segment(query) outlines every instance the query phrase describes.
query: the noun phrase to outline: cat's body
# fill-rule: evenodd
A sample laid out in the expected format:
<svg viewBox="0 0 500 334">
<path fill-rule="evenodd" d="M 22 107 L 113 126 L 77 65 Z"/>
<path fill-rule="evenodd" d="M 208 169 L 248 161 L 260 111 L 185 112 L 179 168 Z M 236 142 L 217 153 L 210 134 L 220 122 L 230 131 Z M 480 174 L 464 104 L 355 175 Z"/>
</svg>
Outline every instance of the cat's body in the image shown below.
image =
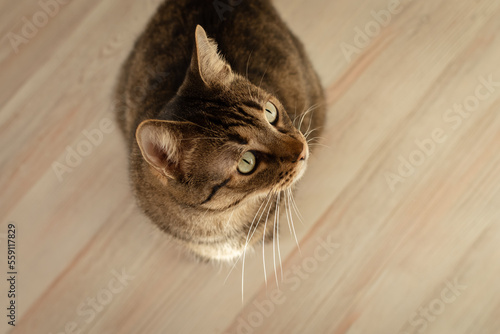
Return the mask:
<svg viewBox="0 0 500 334">
<path fill-rule="evenodd" d="M 268 0 L 244 0 L 222 16 L 212 1 L 194 0 L 175 0 L 164 3 L 158 10 L 145 31 L 139 38 L 124 66 L 118 83 L 117 100 L 122 102 L 117 106 L 118 120 L 130 150 L 130 175 L 139 205 L 152 221 L 199 256 L 210 259 L 231 259 L 240 255 L 247 246 L 263 239 L 264 229 L 270 238 L 275 230 L 271 217 L 268 225 L 264 222 L 275 209 L 276 194 L 289 188 L 304 172 L 309 150 L 304 136 L 290 122 L 312 108 L 314 112 L 303 119 L 301 130 L 321 128 L 324 121 L 324 97 L 319 81 L 300 43 L 288 30 Z M 216 42 L 222 59 L 216 52 L 216 45 L 207 36 Z"/>
</svg>

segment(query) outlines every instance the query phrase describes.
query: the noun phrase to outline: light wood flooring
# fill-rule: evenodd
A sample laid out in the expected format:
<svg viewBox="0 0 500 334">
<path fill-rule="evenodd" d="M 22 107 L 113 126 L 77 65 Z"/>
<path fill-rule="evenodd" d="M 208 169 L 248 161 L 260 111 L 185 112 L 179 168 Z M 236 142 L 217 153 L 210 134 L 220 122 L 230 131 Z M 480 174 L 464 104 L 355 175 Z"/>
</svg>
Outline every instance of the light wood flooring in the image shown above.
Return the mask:
<svg viewBox="0 0 500 334">
<path fill-rule="evenodd" d="M 274 3 L 285 20 L 304 43 L 324 85 L 328 100 L 328 120 L 321 142 L 295 195 L 303 223 L 294 217 L 300 252 L 283 218 L 280 241 L 282 267 L 275 278 L 272 243 L 265 247 L 267 284 L 264 277 L 262 247 L 246 258 L 243 297 L 241 261 L 234 267 L 195 263 L 174 246 L 144 218 L 136 207 L 128 184 L 126 152 L 119 130 L 106 122 L 113 119 L 111 98 L 119 67 L 160 1 L 105 0 L 70 1 L 52 8 L 53 16 L 44 15 L 38 0 L 0 2 L 0 172 L 0 333 L 82 333 L 97 334 L 128 333 L 310 333 L 355 334 L 500 334 L 500 1 L 402 0 L 396 8 L 387 0 L 278 0 Z M 7 240 L 9 223 L 16 228 L 16 327 L 8 326 Z M 85 153 L 58 177 L 53 166 L 67 165 L 68 147 Z M 85 134 L 100 132 L 103 138 L 88 146 Z M 41 27 L 30 31 L 33 21 Z"/>
</svg>

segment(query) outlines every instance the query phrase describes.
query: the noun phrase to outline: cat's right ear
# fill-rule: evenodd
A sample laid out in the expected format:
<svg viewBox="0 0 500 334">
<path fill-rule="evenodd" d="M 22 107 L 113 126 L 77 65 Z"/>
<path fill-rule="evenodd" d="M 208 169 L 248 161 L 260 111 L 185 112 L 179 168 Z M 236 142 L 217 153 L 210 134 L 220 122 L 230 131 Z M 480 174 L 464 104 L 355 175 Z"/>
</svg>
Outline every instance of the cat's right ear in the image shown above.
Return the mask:
<svg viewBox="0 0 500 334">
<path fill-rule="evenodd" d="M 192 141 L 185 137 L 192 133 L 194 124 L 186 122 L 179 122 L 160 120 L 144 120 L 138 127 L 136 133 L 136 138 L 138 145 L 145 160 L 156 170 L 168 178 L 175 179 L 180 176 L 184 172 L 186 152 L 191 148 Z"/>
<path fill-rule="evenodd" d="M 193 70 L 197 72 L 205 84 L 209 86 L 218 85 L 226 86 L 233 80 L 234 76 L 230 66 L 217 51 L 217 43 L 212 39 L 208 38 L 204 29 L 199 25 L 198 25 L 195 32 L 196 48 L 191 65 Z"/>
</svg>

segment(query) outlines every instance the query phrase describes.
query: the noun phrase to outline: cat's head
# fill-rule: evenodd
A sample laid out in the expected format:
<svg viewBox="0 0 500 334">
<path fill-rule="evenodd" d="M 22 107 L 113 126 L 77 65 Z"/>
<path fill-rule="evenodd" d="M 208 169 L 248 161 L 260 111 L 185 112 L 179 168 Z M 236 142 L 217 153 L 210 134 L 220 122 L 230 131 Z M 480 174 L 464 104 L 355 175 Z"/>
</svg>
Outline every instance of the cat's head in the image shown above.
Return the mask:
<svg viewBox="0 0 500 334">
<path fill-rule="evenodd" d="M 301 177 L 305 170 L 309 152 L 308 145 L 302 133 L 295 128 L 286 111 L 278 99 L 233 71 L 228 63 L 218 54 L 215 42 L 207 38 L 205 31 L 199 25 L 196 30 L 196 44 L 191 64 L 184 82 L 175 97 L 165 106 L 169 120 L 146 120 L 139 125 L 136 132 L 136 140 L 148 169 L 179 205 L 215 214 L 229 211 L 266 196 L 271 193 L 277 193 L 288 188 Z M 241 229 L 243 240 L 249 231 Z M 250 223 L 246 220 L 242 225 Z"/>
</svg>

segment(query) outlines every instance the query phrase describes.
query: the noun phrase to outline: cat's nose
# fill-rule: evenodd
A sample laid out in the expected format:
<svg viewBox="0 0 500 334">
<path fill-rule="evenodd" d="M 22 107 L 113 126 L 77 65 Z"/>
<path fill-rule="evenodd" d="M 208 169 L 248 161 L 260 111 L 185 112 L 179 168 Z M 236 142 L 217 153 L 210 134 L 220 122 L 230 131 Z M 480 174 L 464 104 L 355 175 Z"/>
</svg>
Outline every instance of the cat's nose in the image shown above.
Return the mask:
<svg viewBox="0 0 500 334">
<path fill-rule="evenodd" d="M 303 148 L 297 160 L 298 161 L 303 161 L 307 159 L 308 151 L 308 146 L 307 144 L 303 144 Z"/>
<path fill-rule="evenodd" d="M 297 143 L 297 145 L 295 147 L 295 151 L 293 154 L 292 162 L 296 163 L 306 160 L 308 155 L 308 145 L 305 143 Z"/>
<path fill-rule="evenodd" d="M 277 156 L 279 156 L 282 161 L 288 161 L 292 163 L 298 163 L 299 161 L 303 161 L 307 159 L 309 151 L 307 143 L 304 141 L 293 137 L 289 137 L 281 142 L 279 146 L 275 146 L 275 151 Z"/>
</svg>

